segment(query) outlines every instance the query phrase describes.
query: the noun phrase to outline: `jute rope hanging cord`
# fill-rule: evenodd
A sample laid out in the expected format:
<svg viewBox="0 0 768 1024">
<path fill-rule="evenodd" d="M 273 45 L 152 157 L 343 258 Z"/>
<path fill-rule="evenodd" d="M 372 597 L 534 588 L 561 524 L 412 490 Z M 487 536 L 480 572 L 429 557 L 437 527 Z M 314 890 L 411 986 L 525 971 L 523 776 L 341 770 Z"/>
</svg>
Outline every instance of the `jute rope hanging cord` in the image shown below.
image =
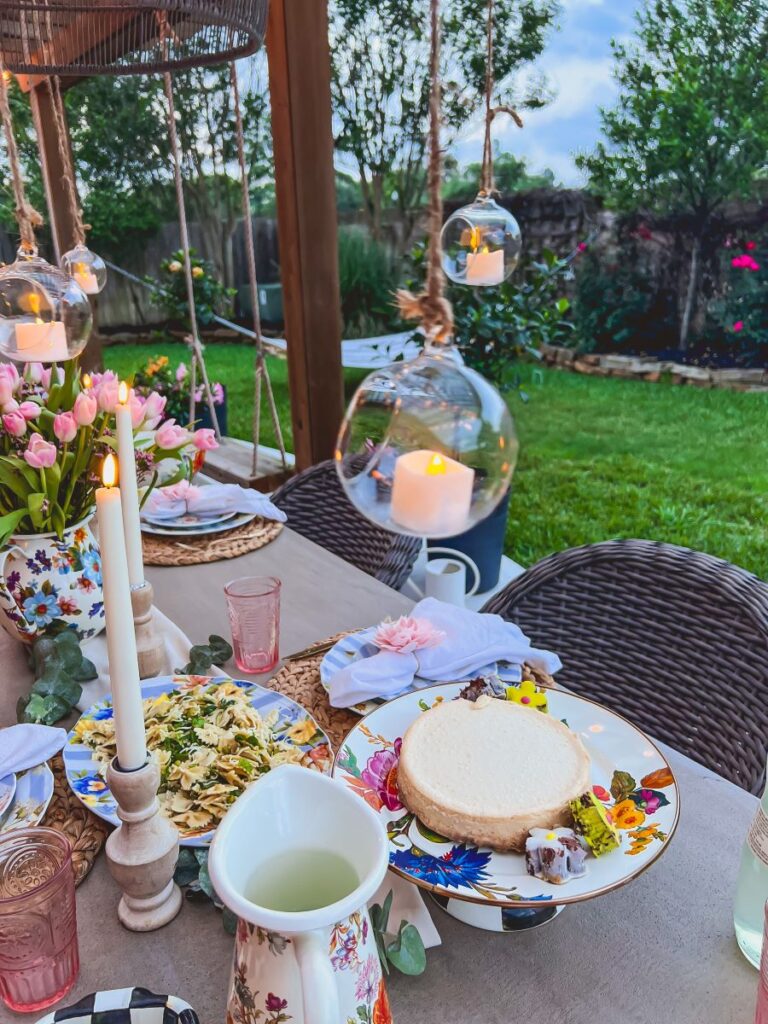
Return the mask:
<svg viewBox="0 0 768 1024">
<path fill-rule="evenodd" d="M 424 291 L 417 296 L 406 290 L 397 291 L 397 302 L 404 319 L 420 319 L 428 342 L 433 343 L 447 342 L 453 333 L 453 313 L 451 305 L 445 296 L 442 263 L 441 231 L 443 222 L 442 185 L 442 152 L 440 146 L 441 106 L 441 87 L 439 71 L 440 51 L 440 23 L 439 0 L 430 0 L 430 60 L 429 64 L 430 86 L 429 119 L 429 159 L 427 181 L 429 200 L 429 232 L 426 285 Z"/>
<path fill-rule="evenodd" d="M 8 93 L 7 82 L 10 75 L 0 64 L 0 115 L 3 125 L 11 174 L 11 181 L 15 206 L 15 218 L 19 228 L 21 248 L 30 253 L 36 251 L 35 229 L 43 223 L 42 217 L 27 200 L 24 185 L 19 156 L 14 133 Z"/>
<path fill-rule="evenodd" d="M 203 355 L 198 331 L 188 233 L 181 168 L 181 152 L 177 133 L 171 74 L 167 70 L 164 74 L 164 88 L 168 111 L 169 138 L 174 168 L 174 178 L 179 220 L 180 237 L 184 263 L 184 271 L 191 330 L 188 340 L 191 351 L 190 386 L 190 427 L 194 422 L 195 416 L 196 368 L 200 369 L 205 397 L 216 438 L 221 441 L 221 433 Z M 168 26 L 165 12 L 158 14 L 161 33 L 165 44 L 167 45 Z"/>
<path fill-rule="evenodd" d="M 66 142 L 67 134 L 63 101 L 59 76 L 50 76 L 47 81 L 48 88 L 50 93 L 56 128 L 57 142 L 62 169 L 62 175 L 67 195 L 67 200 L 74 231 L 74 239 L 75 245 L 85 246 L 85 228 L 79 203 L 74 177 L 74 170 L 71 153 Z"/>
<path fill-rule="evenodd" d="M 244 137 L 236 65 L 230 62 L 230 78 L 235 119 L 237 149 L 241 183 L 244 230 L 250 293 L 253 317 L 253 328 L 256 339 L 255 381 L 253 435 L 252 477 L 257 475 L 261 414 L 261 396 L 262 380 L 266 388 L 268 403 L 272 422 L 281 456 L 283 469 L 286 469 L 286 450 L 265 358 L 258 299 L 258 287 L 247 168 L 245 156 Z"/>
<path fill-rule="evenodd" d="M 495 191 L 493 172 L 493 160 L 491 131 L 494 118 L 498 113 L 505 113 L 512 117 L 518 127 L 523 128 L 523 120 L 515 109 L 508 105 L 493 106 L 494 73 L 493 68 L 494 0 L 487 0 L 487 20 L 485 94 L 485 123 L 484 144 L 481 175 L 481 191 L 490 196 Z"/>
</svg>

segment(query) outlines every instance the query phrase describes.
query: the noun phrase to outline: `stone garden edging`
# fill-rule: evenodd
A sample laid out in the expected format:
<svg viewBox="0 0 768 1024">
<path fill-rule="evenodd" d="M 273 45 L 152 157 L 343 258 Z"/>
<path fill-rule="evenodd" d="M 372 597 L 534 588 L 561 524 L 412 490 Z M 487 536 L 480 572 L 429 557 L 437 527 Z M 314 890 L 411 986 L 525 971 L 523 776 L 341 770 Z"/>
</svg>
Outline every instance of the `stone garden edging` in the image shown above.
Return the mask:
<svg viewBox="0 0 768 1024">
<path fill-rule="evenodd" d="M 744 392 L 768 392 L 768 370 L 744 368 L 710 369 L 646 357 L 611 354 L 580 353 L 572 349 L 545 344 L 540 349 L 543 363 L 586 375 L 658 382 L 664 380 L 676 385 L 686 385 L 704 388 L 718 388 Z"/>
</svg>

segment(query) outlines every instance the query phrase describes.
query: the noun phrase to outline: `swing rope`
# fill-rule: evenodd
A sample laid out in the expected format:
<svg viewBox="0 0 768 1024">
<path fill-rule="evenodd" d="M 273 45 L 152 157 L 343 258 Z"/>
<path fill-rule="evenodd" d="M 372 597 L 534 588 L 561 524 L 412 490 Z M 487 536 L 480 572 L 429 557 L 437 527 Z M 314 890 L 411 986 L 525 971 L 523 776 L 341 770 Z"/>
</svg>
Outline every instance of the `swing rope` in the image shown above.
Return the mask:
<svg viewBox="0 0 768 1024">
<path fill-rule="evenodd" d="M 251 473 L 253 477 L 257 476 L 261 420 L 261 401 L 262 381 L 266 389 L 267 401 L 284 471 L 287 465 L 285 445 L 265 357 L 258 297 L 258 289 L 252 219 L 241 107 L 235 62 L 230 62 L 230 77 L 234 110 L 237 150 L 241 183 L 243 221 L 248 277 L 253 319 L 253 329 L 256 341 L 254 409 L 253 426 L 253 452 Z"/>
<path fill-rule="evenodd" d="M 44 223 L 42 217 L 27 200 L 18 150 L 14 133 L 7 86 L 11 74 L 0 66 L 0 115 L 3 125 L 11 174 L 11 181 L 15 207 L 14 214 L 19 228 L 21 248 L 28 253 L 36 252 L 35 229 Z"/>
</svg>

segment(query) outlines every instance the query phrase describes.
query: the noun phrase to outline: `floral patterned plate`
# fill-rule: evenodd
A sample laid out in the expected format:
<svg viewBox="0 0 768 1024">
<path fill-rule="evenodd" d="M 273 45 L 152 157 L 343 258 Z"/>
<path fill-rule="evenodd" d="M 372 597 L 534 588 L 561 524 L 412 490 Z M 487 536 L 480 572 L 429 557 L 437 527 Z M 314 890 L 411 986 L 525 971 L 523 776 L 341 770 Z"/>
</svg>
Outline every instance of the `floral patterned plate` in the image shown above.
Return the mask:
<svg viewBox="0 0 768 1024">
<path fill-rule="evenodd" d="M 48 765 L 44 762 L 18 775 L 14 799 L 0 825 L 0 834 L 36 825 L 41 821 L 47 809 L 54 792 L 54 776 Z"/>
<path fill-rule="evenodd" d="M 245 525 L 257 517 L 252 513 L 240 513 L 223 521 L 193 526 L 186 526 L 178 528 L 166 522 L 162 525 L 149 523 L 142 518 L 141 529 L 143 533 L 160 536 L 181 537 L 192 537 L 213 534 Z"/>
<path fill-rule="evenodd" d="M 325 655 L 321 661 L 319 671 L 321 682 L 326 691 L 330 692 L 330 680 L 336 672 L 355 661 L 375 655 L 379 649 L 371 642 L 379 626 L 373 626 L 342 637 Z M 519 683 L 522 677 L 520 667 L 504 662 L 495 662 L 473 672 L 465 678 L 465 682 L 477 677 L 495 675 L 505 683 Z M 362 715 L 367 715 L 384 702 L 384 697 L 350 706 L 349 710 Z M 412 689 L 417 690 L 434 686 L 435 682 L 415 675 Z"/>
<path fill-rule="evenodd" d="M 263 717 L 276 710 L 279 718 L 273 730 L 276 737 L 296 743 L 303 752 L 310 753 L 316 767 L 329 770 L 324 766 L 330 762 L 331 747 L 328 738 L 305 709 L 284 695 L 244 680 L 232 680 L 227 676 L 208 677 L 177 675 L 146 680 L 141 685 L 143 699 L 154 698 L 188 684 L 233 682 L 251 694 L 251 704 Z M 68 735 L 63 755 L 67 779 L 71 788 L 83 803 L 97 815 L 115 826 L 120 824 L 117 814 L 117 805 L 104 779 L 102 772 L 103 766 L 95 760 L 92 749 L 80 743 L 74 728 Z M 85 710 L 79 721 L 91 721 L 112 717 L 113 711 L 110 696 Z M 213 838 L 215 829 L 204 831 L 180 832 L 180 845 L 198 847 L 208 846 Z"/>
<path fill-rule="evenodd" d="M 426 829 L 400 802 L 397 787 L 397 762 L 403 733 L 417 716 L 440 701 L 455 699 L 464 684 L 449 683 L 402 695 L 375 709 L 349 732 L 334 762 L 333 773 L 383 816 L 390 838 L 390 869 L 442 898 L 498 907 L 540 907 L 543 900 L 553 906 L 586 900 L 623 885 L 644 870 L 665 850 L 678 822 L 679 802 L 677 785 L 668 763 L 653 742 L 624 718 L 587 699 L 555 689 L 548 690 L 549 713 L 565 722 L 583 741 L 591 757 L 593 790 L 611 813 L 621 833 L 621 847 L 598 858 L 590 856 L 586 875 L 559 886 L 527 875 L 523 856 L 451 841 Z"/>
<path fill-rule="evenodd" d="M 0 817 L 3 815 L 10 805 L 15 793 L 16 787 L 16 777 L 14 773 L 10 773 L 0 779 Z"/>
</svg>

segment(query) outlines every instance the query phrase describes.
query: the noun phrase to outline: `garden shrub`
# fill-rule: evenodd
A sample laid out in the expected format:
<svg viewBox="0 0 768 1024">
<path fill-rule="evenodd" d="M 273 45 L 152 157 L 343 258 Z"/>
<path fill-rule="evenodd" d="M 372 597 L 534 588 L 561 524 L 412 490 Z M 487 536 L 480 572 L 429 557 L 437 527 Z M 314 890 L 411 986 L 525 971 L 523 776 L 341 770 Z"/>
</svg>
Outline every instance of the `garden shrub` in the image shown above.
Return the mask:
<svg viewBox="0 0 768 1024">
<path fill-rule="evenodd" d="M 722 295 L 710 302 L 709 311 L 711 344 L 731 351 L 734 361 L 747 366 L 765 365 L 768 360 L 768 238 L 739 240 L 729 237 L 720 251 L 721 272 L 723 283 Z"/>
<path fill-rule="evenodd" d="M 339 229 L 338 243 L 340 289 L 345 338 L 373 336 L 397 329 L 399 321 L 394 305 L 394 294 L 398 281 L 396 262 L 389 250 L 359 228 L 349 227 Z"/>
</svg>

